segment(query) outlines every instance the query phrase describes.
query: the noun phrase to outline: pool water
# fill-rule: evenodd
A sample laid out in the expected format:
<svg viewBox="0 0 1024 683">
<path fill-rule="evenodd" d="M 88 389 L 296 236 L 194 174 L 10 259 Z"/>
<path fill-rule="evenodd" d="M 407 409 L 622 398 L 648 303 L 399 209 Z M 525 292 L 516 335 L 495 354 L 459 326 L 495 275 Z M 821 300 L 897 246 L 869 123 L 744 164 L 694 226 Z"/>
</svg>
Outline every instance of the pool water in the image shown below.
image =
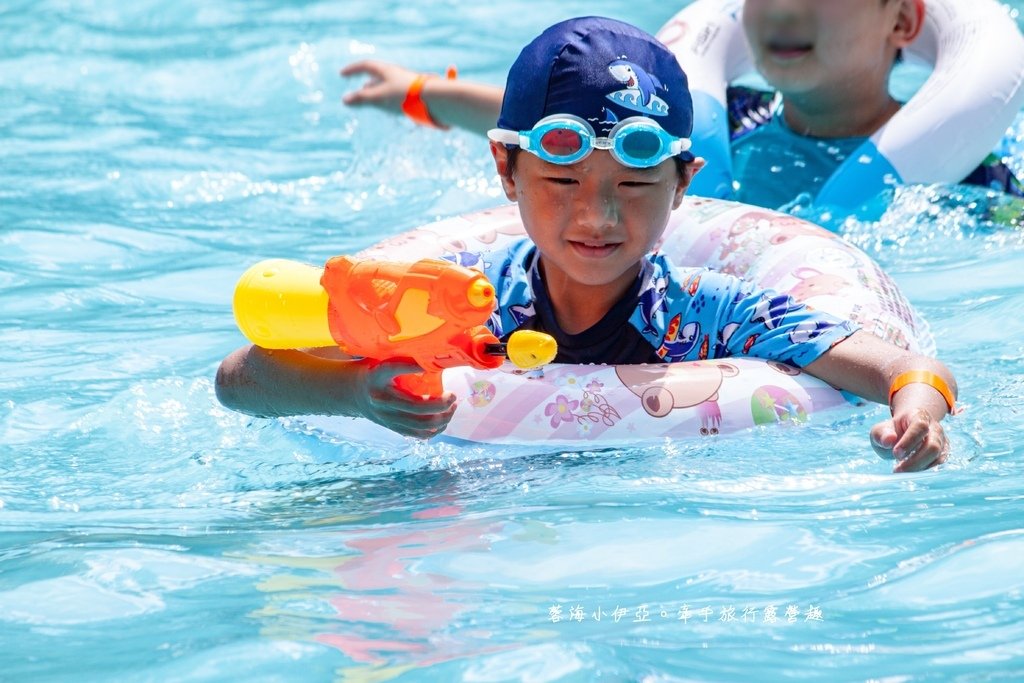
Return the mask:
<svg viewBox="0 0 1024 683">
<path fill-rule="evenodd" d="M 618 16 L 655 31 L 677 7 L 601 0 L 536 3 L 309 1 L 291 3 L 15 0 L 0 9 L 0 677 L 13 681 L 726 681 L 1015 681 L 1024 677 L 1024 545 L 1021 430 L 1024 399 L 1024 243 L 1019 206 L 984 191 L 952 187 L 905 187 L 881 222 L 844 224 L 846 236 L 880 260 L 931 324 L 942 356 L 958 376 L 965 413 L 948 421 L 953 456 L 938 471 L 896 476 L 868 447 L 867 430 L 885 411 L 715 439 L 573 453 L 407 443 L 385 450 L 367 443 L 320 441 L 277 421 L 250 418 L 222 409 L 213 396 L 212 377 L 221 358 L 243 342 L 229 314 L 232 285 L 243 269 L 266 256 L 321 262 L 427 221 L 500 203 L 500 189 L 481 141 L 466 134 L 440 134 L 378 112 L 345 108 L 338 98 L 358 82 L 337 78 L 340 65 L 370 55 L 438 71 L 454 61 L 464 77 L 499 82 L 523 41 L 557 19 L 587 12 Z M 1024 124 L 1019 118 L 1002 150 L 1011 164 L 1024 169 Z"/>
</svg>

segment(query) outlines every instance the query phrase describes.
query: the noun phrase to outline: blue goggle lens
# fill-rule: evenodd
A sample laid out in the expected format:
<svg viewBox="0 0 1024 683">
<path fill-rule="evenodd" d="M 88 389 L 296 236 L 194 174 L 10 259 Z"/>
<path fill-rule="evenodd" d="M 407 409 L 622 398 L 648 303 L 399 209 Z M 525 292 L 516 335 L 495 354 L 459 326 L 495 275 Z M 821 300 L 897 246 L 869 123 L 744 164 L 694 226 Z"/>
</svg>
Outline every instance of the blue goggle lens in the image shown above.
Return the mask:
<svg viewBox="0 0 1024 683">
<path fill-rule="evenodd" d="M 653 131 L 649 129 L 639 129 L 619 135 L 616 139 L 620 153 L 634 161 L 650 162 L 662 156 L 663 146 L 660 137 Z"/>
</svg>

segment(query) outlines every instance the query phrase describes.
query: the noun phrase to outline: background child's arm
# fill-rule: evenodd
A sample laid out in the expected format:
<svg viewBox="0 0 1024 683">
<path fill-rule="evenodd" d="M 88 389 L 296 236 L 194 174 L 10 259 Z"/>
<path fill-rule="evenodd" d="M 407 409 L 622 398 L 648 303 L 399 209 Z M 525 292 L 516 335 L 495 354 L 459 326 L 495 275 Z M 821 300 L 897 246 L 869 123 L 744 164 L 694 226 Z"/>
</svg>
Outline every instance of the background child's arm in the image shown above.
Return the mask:
<svg viewBox="0 0 1024 683">
<path fill-rule="evenodd" d="M 893 381 L 904 372 L 915 370 L 929 371 L 943 380 L 955 398 L 957 390 L 955 379 L 945 365 L 934 359 L 900 349 L 879 339 L 870 333 L 859 331 L 833 347 L 805 368 L 807 372 L 835 386 L 876 402 L 887 404 Z M 950 412 L 946 400 L 938 390 L 927 384 L 913 383 L 907 385 L 893 396 L 891 405 L 893 418 L 876 424 L 871 431 L 872 445 L 881 456 L 899 459 L 893 471 L 900 472 L 921 470 L 944 462 L 948 453 L 948 441 L 939 422 Z"/>
<path fill-rule="evenodd" d="M 427 79 L 420 93 L 421 99 L 427 106 L 434 121 L 444 127 L 458 127 L 483 135 L 496 125 L 502 102 L 503 88 L 461 80 L 450 80 L 440 77 Z M 413 82 L 420 74 L 395 64 L 372 60 L 364 60 L 347 65 L 340 72 L 342 76 L 366 75 L 370 78 L 360 88 L 345 95 L 343 101 L 349 105 L 368 105 L 401 114 L 403 102 Z"/>
<path fill-rule="evenodd" d="M 367 418 L 402 435 L 429 438 L 444 430 L 454 413 L 455 399 L 454 394 L 446 393 L 439 399 L 428 400 L 410 397 L 396 388 L 393 381 L 397 375 L 420 371 L 417 365 L 399 361 L 382 362 L 339 358 L 336 348 L 324 354 L 293 350 L 268 350 L 252 345 L 237 350 L 222 361 L 216 376 L 217 397 L 226 407 L 255 416 L 268 417 L 309 414 L 340 415 Z"/>
</svg>

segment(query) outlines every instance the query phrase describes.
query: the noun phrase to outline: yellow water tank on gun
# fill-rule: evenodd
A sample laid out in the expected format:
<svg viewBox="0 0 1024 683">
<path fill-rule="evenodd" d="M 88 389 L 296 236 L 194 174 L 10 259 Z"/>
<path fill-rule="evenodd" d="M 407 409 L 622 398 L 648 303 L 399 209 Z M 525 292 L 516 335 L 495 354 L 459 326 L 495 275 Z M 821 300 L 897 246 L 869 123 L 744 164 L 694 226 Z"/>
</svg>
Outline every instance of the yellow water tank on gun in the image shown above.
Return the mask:
<svg viewBox="0 0 1024 683">
<path fill-rule="evenodd" d="M 236 322 L 240 330 L 253 343 L 266 349 L 286 349 L 333 346 L 337 345 L 330 332 L 328 322 L 328 294 L 319 283 L 324 269 L 287 259 L 269 259 L 253 265 L 240 278 L 236 286 L 233 299 L 233 309 Z"/>
</svg>

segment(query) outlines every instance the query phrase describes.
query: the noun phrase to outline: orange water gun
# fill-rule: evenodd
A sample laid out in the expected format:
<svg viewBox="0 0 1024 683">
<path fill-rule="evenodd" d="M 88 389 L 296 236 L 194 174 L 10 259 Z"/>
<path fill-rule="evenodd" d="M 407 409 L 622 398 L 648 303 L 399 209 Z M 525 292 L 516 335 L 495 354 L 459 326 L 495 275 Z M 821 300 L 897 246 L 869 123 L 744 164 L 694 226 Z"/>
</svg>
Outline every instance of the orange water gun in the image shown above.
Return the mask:
<svg viewBox="0 0 1024 683">
<path fill-rule="evenodd" d="M 554 340 L 546 334 L 530 331 L 514 332 L 505 345 L 483 325 L 496 306 L 495 289 L 482 273 L 441 260 L 425 259 L 411 263 L 364 260 L 341 256 L 330 259 L 324 269 L 281 259 L 259 262 L 244 273 L 235 288 L 233 307 L 238 327 L 252 343 L 268 349 L 285 349 L 336 345 L 347 354 L 380 360 L 409 359 L 421 367 L 424 372 L 396 377 L 397 387 L 413 396 L 438 397 L 442 394 L 441 371 L 445 368 L 468 365 L 480 369 L 497 368 L 506 356 L 521 368 L 532 368 L 552 361 L 557 350 Z"/>
</svg>

